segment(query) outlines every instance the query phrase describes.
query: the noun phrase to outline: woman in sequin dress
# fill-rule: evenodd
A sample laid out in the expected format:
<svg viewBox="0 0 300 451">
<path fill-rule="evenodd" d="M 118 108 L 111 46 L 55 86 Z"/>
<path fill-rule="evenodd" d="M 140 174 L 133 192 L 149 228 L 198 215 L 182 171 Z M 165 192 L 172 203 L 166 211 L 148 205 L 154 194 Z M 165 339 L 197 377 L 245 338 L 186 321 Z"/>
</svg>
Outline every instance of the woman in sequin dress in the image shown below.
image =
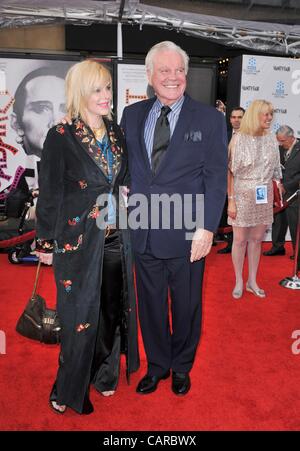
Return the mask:
<svg viewBox="0 0 300 451">
<path fill-rule="evenodd" d="M 273 105 L 265 100 L 256 100 L 251 103 L 242 120 L 239 133 L 234 135 L 229 145 L 228 207 L 228 222 L 233 228 L 233 236 L 232 259 L 235 272 L 236 282 L 232 295 L 236 300 L 243 295 L 243 267 L 245 255 L 247 249 L 249 271 L 246 290 L 261 298 L 266 296 L 264 290 L 258 287 L 256 279 L 261 252 L 261 243 L 265 234 L 267 226 L 273 222 L 273 191 L 272 180 L 280 180 L 281 175 L 279 151 L 278 144 L 274 135 L 270 133 L 270 128 L 273 117 Z"/>
</svg>

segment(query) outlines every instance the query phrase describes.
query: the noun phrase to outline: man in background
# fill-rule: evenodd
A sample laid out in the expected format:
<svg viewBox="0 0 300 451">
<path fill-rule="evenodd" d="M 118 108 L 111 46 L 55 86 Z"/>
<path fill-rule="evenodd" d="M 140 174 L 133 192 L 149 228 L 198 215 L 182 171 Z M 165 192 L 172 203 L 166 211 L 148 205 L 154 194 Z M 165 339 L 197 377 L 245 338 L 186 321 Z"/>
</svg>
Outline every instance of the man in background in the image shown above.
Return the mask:
<svg viewBox="0 0 300 451">
<path fill-rule="evenodd" d="M 280 156 L 283 175 L 282 182 L 283 200 L 285 201 L 296 192 L 299 187 L 300 179 L 300 141 L 294 135 L 293 129 L 287 125 L 280 126 L 276 133 L 277 140 L 279 144 Z M 285 255 L 285 238 L 288 226 L 290 231 L 294 252 L 295 254 L 296 239 L 298 216 L 298 208 L 297 195 L 288 205 L 286 209 L 275 214 L 272 226 L 272 248 L 269 250 L 264 252 L 263 255 L 268 256 Z"/>
<path fill-rule="evenodd" d="M 232 109 L 231 113 L 229 118 L 231 127 L 227 130 L 228 138 L 228 142 L 230 142 L 232 135 L 238 132 L 240 127 L 241 121 L 245 112 L 244 108 L 239 106 Z M 222 254 L 226 254 L 231 253 L 233 237 L 232 231 L 227 233 L 224 233 L 224 237 L 227 242 L 226 247 L 218 250 L 217 253 Z M 221 219 L 219 226 L 219 228 L 224 228 L 229 227 L 227 223 L 227 208 L 228 202 L 226 196 L 226 199 Z"/>
</svg>

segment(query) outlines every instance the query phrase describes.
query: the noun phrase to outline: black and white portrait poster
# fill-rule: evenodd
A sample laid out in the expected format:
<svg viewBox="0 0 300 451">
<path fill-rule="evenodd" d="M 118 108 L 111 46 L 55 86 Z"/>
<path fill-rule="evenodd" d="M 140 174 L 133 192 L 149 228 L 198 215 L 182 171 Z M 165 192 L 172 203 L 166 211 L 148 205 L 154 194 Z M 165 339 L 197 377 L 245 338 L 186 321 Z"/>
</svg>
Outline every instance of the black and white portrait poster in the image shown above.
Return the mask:
<svg viewBox="0 0 300 451">
<path fill-rule="evenodd" d="M 0 58 L 0 202 L 4 201 L 8 194 L 17 187 L 20 180 L 26 181 L 29 189 L 37 189 L 39 163 L 45 138 L 49 129 L 65 114 L 65 94 L 64 81 L 67 70 L 77 61 L 70 61 L 38 59 Z"/>
</svg>

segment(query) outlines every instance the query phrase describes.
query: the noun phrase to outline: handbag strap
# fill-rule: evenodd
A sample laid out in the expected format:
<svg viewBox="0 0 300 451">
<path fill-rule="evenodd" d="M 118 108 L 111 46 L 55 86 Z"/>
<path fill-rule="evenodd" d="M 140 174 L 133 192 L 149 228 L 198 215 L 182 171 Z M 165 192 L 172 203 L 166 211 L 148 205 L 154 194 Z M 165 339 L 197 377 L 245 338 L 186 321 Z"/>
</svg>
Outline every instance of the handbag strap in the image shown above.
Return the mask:
<svg viewBox="0 0 300 451">
<path fill-rule="evenodd" d="M 30 298 L 34 299 L 35 297 L 37 286 L 39 278 L 41 265 L 41 261 L 39 260 L 36 272 L 34 285 L 32 295 L 32 297 Z"/>
</svg>

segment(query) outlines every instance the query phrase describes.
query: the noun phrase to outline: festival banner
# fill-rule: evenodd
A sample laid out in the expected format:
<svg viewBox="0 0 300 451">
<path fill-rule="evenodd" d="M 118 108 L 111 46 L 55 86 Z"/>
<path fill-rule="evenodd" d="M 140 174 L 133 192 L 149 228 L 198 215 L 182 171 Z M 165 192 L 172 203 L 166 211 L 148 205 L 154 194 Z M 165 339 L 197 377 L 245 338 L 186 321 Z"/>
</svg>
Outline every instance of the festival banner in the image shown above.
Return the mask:
<svg viewBox="0 0 300 451">
<path fill-rule="evenodd" d="M 280 57 L 270 57 L 254 55 L 243 55 L 240 101 L 240 105 L 247 109 L 253 100 L 258 99 L 264 99 L 272 103 L 274 107 L 274 117 L 271 130 L 275 133 L 278 128 L 282 125 L 288 125 L 293 129 L 296 137 L 300 138 L 300 60 L 296 59 Z M 265 237 L 265 241 L 271 241 L 271 232 L 272 226 L 270 225 Z M 286 240 L 290 240 L 290 234 L 288 230 Z"/>
<path fill-rule="evenodd" d="M 300 60 L 296 59 L 279 57 L 270 57 L 254 55 L 243 55 L 240 102 L 241 106 L 247 109 L 253 99 L 264 99 L 271 102 L 274 107 L 274 118 L 272 127 L 274 132 L 282 125 L 288 125 L 293 128 L 296 137 L 300 137 Z"/>
</svg>

